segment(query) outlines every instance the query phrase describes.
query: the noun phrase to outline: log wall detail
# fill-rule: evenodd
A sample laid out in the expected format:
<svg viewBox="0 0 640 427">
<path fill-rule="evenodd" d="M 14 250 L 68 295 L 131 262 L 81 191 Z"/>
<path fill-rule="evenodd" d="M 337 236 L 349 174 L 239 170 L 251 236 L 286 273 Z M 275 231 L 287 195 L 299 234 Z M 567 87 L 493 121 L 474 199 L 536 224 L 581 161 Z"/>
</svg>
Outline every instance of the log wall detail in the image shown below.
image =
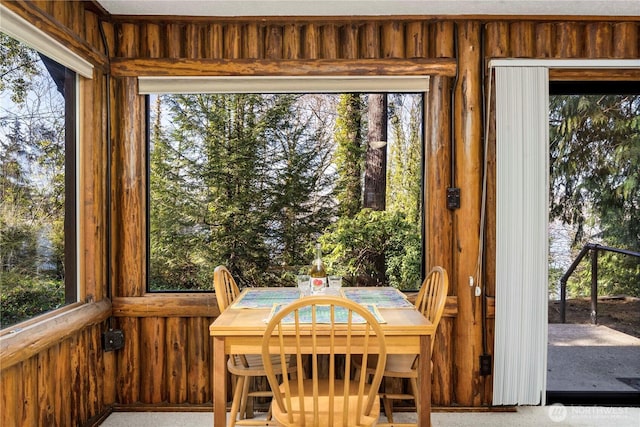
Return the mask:
<svg viewBox="0 0 640 427">
<path fill-rule="evenodd" d="M 495 228 L 495 176 L 495 133 L 490 121 L 488 152 L 482 146 L 485 129 L 482 103 L 486 96 L 488 58 L 606 58 L 639 59 L 640 29 L 639 20 L 535 18 L 507 19 L 483 18 L 459 20 L 429 17 L 369 18 L 229 19 L 198 18 L 186 19 L 105 17 L 87 2 L 13 1 L 1 0 L 3 4 L 95 65 L 94 79 L 81 82 L 82 115 L 81 144 L 81 287 L 84 304 L 56 318 L 81 322 L 82 328 L 53 329 L 46 341 L 39 340 L 36 330 L 57 324 L 53 318 L 13 334 L 0 334 L 2 409 L 0 425 L 84 425 L 117 405 L 146 406 L 189 405 L 196 407 L 211 402 L 216 385 L 210 384 L 211 344 L 206 326 L 219 314 L 212 295 L 146 295 L 145 290 L 145 181 L 144 98 L 137 94 L 137 75 L 268 75 L 431 74 L 425 110 L 425 186 L 427 266 L 439 264 L 448 269 L 452 284 L 447 309 L 436 339 L 433 397 L 434 405 L 488 405 L 491 401 L 491 377 L 478 376 L 478 356 L 482 351 L 481 324 L 485 324 L 489 354 L 493 345 L 493 320 Z M 481 318 L 481 300 L 469 294 L 468 277 L 473 274 L 477 263 L 481 163 L 485 155 L 489 162 L 489 190 L 484 265 L 487 300 L 487 318 Z M 551 71 L 552 78 L 620 78 L 640 80 L 638 71 Z M 125 348 L 117 352 L 102 352 L 100 334 L 113 325 L 125 331 Z M 452 212 L 446 208 L 445 190 L 453 180 L 462 189 L 462 209 Z M 106 72 L 110 72 L 111 142 L 107 141 Z M 111 231 L 112 252 L 107 254 L 107 230 Z M 113 294 L 113 305 L 107 299 L 109 283 Z M 108 56 L 102 43 L 102 32 L 108 46 Z M 106 204 L 109 187 L 112 206 Z M 108 171 L 106 158 L 113 159 Z"/>
</svg>

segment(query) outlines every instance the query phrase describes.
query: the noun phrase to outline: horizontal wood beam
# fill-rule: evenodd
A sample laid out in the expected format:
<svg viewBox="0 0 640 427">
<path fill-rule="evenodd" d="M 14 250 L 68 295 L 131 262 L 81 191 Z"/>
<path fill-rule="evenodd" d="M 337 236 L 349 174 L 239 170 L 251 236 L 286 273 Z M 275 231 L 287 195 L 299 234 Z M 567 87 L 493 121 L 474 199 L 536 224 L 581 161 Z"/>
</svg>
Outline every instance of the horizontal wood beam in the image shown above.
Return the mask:
<svg viewBox="0 0 640 427">
<path fill-rule="evenodd" d="M 556 69 L 551 68 L 549 71 L 549 80 L 554 81 L 640 81 L 640 68 L 632 69 L 564 69 L 560 68 Z"/>
<path fill-rule="evenodd" d="M 3 370 L 36 355 L 52 345 L 60 342 L 86 328 L 106 320 L 111 315 L 111 304 L 109 300 L 103 300 L 99 302 L 83 304 L 42 321 L 21 329 L 17 329 L 13 332 L 0 337 L 0 351 L 1 369 Z"/>
<path fill-rule="evenodd" d="M 148 294 L 138 297 L 118 297 L 113 299 L 113 316 L 120 317 L 216 317 L 220 314 L 215 295 L 211 293 L 188 293 L 184 294 L 178 293 L 170 294 Z"/>
<path fill-rule="evenodd" d="M 452 77 L 456 74 L 456 63 L 454 59 L 330 59 L 306 60 L 267 60 L 245 59 L 224 60 L 214 59 L 171 59 L 167 58 L 149 59 L 137 58 L 139 59 L 113 58 L 111 62 L 111 74 L 116 77 L 135 76 L 386 76 L 411 76 L 440 75 Z"/>
</svg>

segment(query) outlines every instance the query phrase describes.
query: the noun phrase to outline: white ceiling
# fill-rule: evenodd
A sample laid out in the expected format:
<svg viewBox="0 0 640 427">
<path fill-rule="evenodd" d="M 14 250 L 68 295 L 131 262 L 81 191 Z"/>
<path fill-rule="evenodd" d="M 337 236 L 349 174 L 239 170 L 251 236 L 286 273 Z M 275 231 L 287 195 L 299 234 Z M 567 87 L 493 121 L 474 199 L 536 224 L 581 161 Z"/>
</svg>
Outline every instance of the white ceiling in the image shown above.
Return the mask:
<svg viewBox="0 0 640 427">
<path fill-rule="evenodd" d="M 435 15 L 521 15 L 608 16 L 640 16 L 640 0 L 96 0 L 110 13 L 116 15 L 173 15 L 196 16 L 324 16 Z"/>
</svg>

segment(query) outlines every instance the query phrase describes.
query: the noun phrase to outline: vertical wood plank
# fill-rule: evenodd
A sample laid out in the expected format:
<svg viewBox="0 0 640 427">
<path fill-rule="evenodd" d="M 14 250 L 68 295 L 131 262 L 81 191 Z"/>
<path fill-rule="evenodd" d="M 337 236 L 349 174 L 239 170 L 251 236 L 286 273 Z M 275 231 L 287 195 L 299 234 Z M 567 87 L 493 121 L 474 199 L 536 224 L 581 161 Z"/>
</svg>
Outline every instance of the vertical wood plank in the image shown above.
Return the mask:
<svg viewBox="0 0 640 427">
<path fill-rule="evenodd" d="M 220 24 L 211 24 L 206 27 L 205 33 L 205 57 L 213 59 L 222 59 L 224 55 L 224 51 L 223 44 L 224 37 L 223 26 Z"/>
<path fill-rule="evenodd" d="M 556 36 L 555 33 L 555 24 L 546 22 L 537 24 L 535 30 L 536 35 L 535 38 L 535 56 L 538 58 L 550 58 L 554 57 L 554 49 Z M 491 47 L 490 43 L 487 47 Z"/>
<path fill-rule="evenodd" d="M 187 364 L 188 394 L 187 399 L 190 404 L 201 404 L 207 402 L 207 394 L 209 378 L 209 359 L 206 349 L 210 338 L 208 336 L 208 325 L 205 318 L 187 318 L 187 334 L 188 338 L 187 349 Z"/>
<path fill-rule="evenodd" d="M 236 23 L 230 23 L 225 26 L 224 32 L 224 58 L 231 59 L 237 59 L 241 58 L 242 52 L 241 50 L 242 44 L 241 34 L 242 35 L 240 24 Z"/>
<path fill-rule="evenodd" d="M 114 23 L 106 22 L 99 23 L 102 27 L 109 50 L 109 56 L 116 56 L 116 31 L 113 24 Z M 104 53 L 104 46 L 99 50 Z"/>
<path fill-rule="evenodd" d="M 119 257 L 111 262 L 114 267 L 114 288 L 116 295 L 129 296 L 141 296 L 144 292 L 146 269 L 145 221 L 146 197 L 144 182 L 146 167 L 145 161 L 144 97 L 138 95 L 136 77 L 130 77 L 117 80 L 117 104 L 123 108 L 112 117 L 118 117 L 115 127 L 113 146 L 113 176 L 115 180 L 113 202 L 114 238 L 113 243 L 114 253 Z"/>
<path fill-rule="evenodd" d="M 266 29 L 265 40 L 265 59 L 283 59 L 283 28 L 278 25 L 268 25 Z"/>
<path fill-rule="evenodd" d="M 244 28 L 244 36 L 243 57 L 247 59 L 258 59 L 262 57 L 262 53 L 263 39 L 261 32 L 261 27 L 259 27 L 257 23 L 249 23 Z"/>
<path fill-rule="evenodd" d="M 65 2 L 53 2 L 54 4 L 52 5 L 51 14 L 54 20 L 63 25 L 69 27 L 71 11 L 69 7 L 70 6 L 69 2 L 63 1 Z"/>
<path fill-rule="evenodd" d="M 282 42 L 283 58 L 288 59 L 301 59 L 301 41 L 300 28 L 298 24 L 293 23 L 284 25 L 282 29 Z"/>
<path fill-rule="evenodd" d="M 167 385 L 165 379 L 165 352 L 166 322 L 164 318 L 156 317 L 146 317 L 140 319 L 141 329 L 141 354 L 140 367 L 141 375 L 140 398 L 141 402 L 149 404 L 157 404 L 165 401 L 167 393 Z"/>
<path fill-rule="evenodd" d="M 37 384 L 38 380 L 37 363 L 37 357 L 32 357 L 20 364 L 22 368 L 20 373 L 23 386 L 22 411 L 22 418 L 21 425 L 26 426 L 33 426 L 38 424 L 38 420 L 37 418 L 38 412 L 37 408 L 38 398 Z M 12 412 L 4 405 L 5 410 L 0 412 Z"/>
<path fill-rule="evenodd" d="M 535 41 L 534 34 L 535 27 L 532 22 L 524 21 L 515 21 L 510 26 L 511 57 L 533 57 L 535 52 Z"/>
<path fill-rule="evenodd" d="M 69 421 L 64 425 L 71 425 L 72 420 L 75 425 L 82 419 L 84 410 L 83 405 L 83 377 L 87 374 L 84 372 L 80 373 L 85 367 L 81 358 L 81 349 L 83 345 L 82 340 L 82 331 L 64 341 L 64 345 L 68 354 L 62 363 L 58 363 L 59 366 L 68 364 L 67 370 L 68 374 L 65 376 L 64 385 L 68 386 L 66 395 L 69 396 L 68 404 L 65 411 L 69 416 Z"/>
<path fill-rule="evenodd" d="M 142 23 L 141 50 L 143 56 L 150 58 L 157 58 L 161 57 L 160 38 L 160 25 L 153 23 Z"/>
<path fill-rule="evenodd" d="M 1 425 L 9 427 L 20 426 L 20 422 L 23 418 L 22 409 L 22 405 L 18 405 L 22 392 L 20 388 L 22 379 L 21 376 L 21 364 L 16 364 L 0 372 L 0 389 L 1 393 L 0 398 L 1 407 L 4 409 L 0 411 L 0 417 Z"/>
<path fill-rule="evenodd" d="M 583 30 L 581 24 L 574 22 L 560 22 L 556 24 L 556 44 L 558 47 L 556 54 L 558 58 L 576 58 L 582 56 L 584 44 Z"/>
<path fill-rule="evenodd" d="M 71 339 L 67 339 L 53 347 L 55 350 L 55 364 L 54 373 L 55 381 L 53 389 L 55 403 L 54 410 L 56 425 L 71 425 L 71 413 L 70 409 L 72 404 L 71 394 L 75 392 L 72 388 L 71 378 L 70 359 L 71 354 L 70 349 L 70 343 Z"/>
<path fill-rule="evenodd" d="M 358 50 L 359 29 L 357 25 L 353 23 L 343 25 L 341 28 L 340 33 L 341 42 L 340 40 L 340 54 L 342 58 L 349 59 L 354 59 L 358 57 Z"/>
<path fill-rule="evenodd" d="M 447 197 L 446 188 L 451 186 L 451 157 L 452 139 L 450 122 L 451 108 L 451 79 L 438 76 L 431 76 L 429 82 L 428 100 L 425 104 L 425 184 L 425 217 L 430 219 L 425 224 L 425 241 L 426 255 L 425 264 L 429 269 L 439 264 L 451 274 L 453 266 L 452 252 L 453 230 L 452 215 L 446 204 Z"/>
<path fill-rule="evenodd" d="M 634 58 L 638 58 L 640 54 L 640 24 L 633 22 L 622 22 L 613 24 L 613 58 L 625 58 L 629 59 Z"/>
<path fill-rule="evenodd" d="M 321 47 L 320 57 L 326 59 L 337 59 L 339 50 L 339 32 L 337 26 L 334 24 L 326 24 L 321 27 L 320 31 L 320 35 Z"/>
<path fill-rule="evenodd" d="M 310 22 L 303 26 L 303 35 L 302 54 L 303 58 L 308 59 L 316 59 L 319 57 L 320 45 L 320 35 L 319 30 L 316 24 Z"/>
<path fill-rule="evenodd" d="M 406 58 L 426 58 L 428 50 L 428 42 L 426 36 L 426 32 L 425 23 L 421 21 L 417 21 L 413 22 L 406 23 L 405 34 L 406 45 L 405 49 L 406 53 Z"/>
<path fill-rule="evenodd" d="M 77 5 L 73 4 L 75 2 L 69 2 L 69 20 L 67 24 L 71 30 L 77 34 L 81 38 L 86 39 L 85 20 L 85 11 L 84 7 L 77 7 Z"/>
<path fill-rule="evenodd" d="M 95 49 L 100 52 L 104 53 L 104 46 L 103 46 L 99 29 L 100 23 L 99 25 L 98 17 L 96 14 L 90 11 L 84 11 L 85 29 L 85 37 L 88 43 Z"/>
<path fill-rule="evenodd" d="M 131 404 L 139 401 L 140 379 L 140 327 L 138 318 L 123 317 L 118 319 L 119 325 L 123 332 L 125 343 L 123 349 L 119 350 L 116 355 L 116 382 L 117 402 L 123 404 Z"/>
<path fill-rule="evenodd" d="M 101 380 L 103 376 L 103 371 L 100 367 L 102 366 L 99 355 L 101 352 L 101 325 L 98 324 L 91 327 L 87 332 L 87 367 L 86 372 L 88 381 L 86 395 L 87 415 L 91 417 L 96 415 L 102 413 L 103 408 L 102 404 L 103 398 L 100 392 L 102 388 Z"/>
<path fill-rule="evenodd" d="M 496 22 L 491 22 L 486 24 L 486 34 L 485 49 L 489 58 L 501 58 L 510 56 L 509 43 L 509 27 L 508 23 L 501 21 Z M 488 53 L 490 49 L 491 53 Z"/>
<path fill-rule="evenodd" d="M 102 380 L 102 388 L 100 389 L 102 396 L 102 403 L 103 407 L 109 407 L 116 403 L 117 395 L 116 387 L 118 382 L 117 379 L 117 360 L 115 352 L 100 352 L 102 355 L 103 374 L 99 378 L 99 385 Z"/>
<path fill-rule="evenodd" d="M 460 209 L 454 210 L 454 268 L 450 280 L 458 298 L 458 314 L 454 328 L 455 333 L 456 351 L 454 357 L 455 396 L 458 404 L 472 406 L 476 406 L 480 404 L 479 375 L 479 356 L 482 350 L 481 331 L 481 299 L 474 296 L 474 288 L 469 286 L 469 277 L 475 276 L 478 253 L 478 239 L 482 161 L 482 127 L 481 62 L 479 45 L 480 39 L 480 24 L 476 21 L 467 21 L 458 25 L 459 67 L 459 80 L 455 89 L 455 164 L 456 186 L 463 189 L 461 193 Z"/>
<path fill-rule="evenodd" d="M 454 382 L 453 375 L 453 368 L 454 346 L 452 337 L 453 335 L 453 318 L 443 317 L 438 326 L 438 330 L 435 339 L 435 345 L 432 358 L 433 363 L 432 380 L 433 384 L 432 391 L 432 402 L 437 405 L 442 406 L 449 406 L 453 404 L 454 400 L 453 386 Z"/>
<path fill-rule="evenodd" d="M 55 372 L 55 358 L 52 358 L 53 348 L 50 348 L 38 354 L 38 419 L 41 425 L 55 425 L 55 416 L 54 412 L 55 404 L 55 400 L 54 396 L 56 379 L 55 375 L 51 375 L 51 372 Z"/>
<path fill-rule="evenodd" d="M 203 57 L 202 51 L 203 51 L 201 31 L 201 26 L 195 23 L 190 23 L 185 26 L 185 51 L 186 57 L 193 59 L 199 59 Z"/>
<path fill-rule="evenodd" d="M 187 374 L 186 343 L 187 329 L 185 319 L 172 317 L 167 319 L 166 331 L 167 337 L 166 342 L 167 372 L 166 371 L 168 390 L 168 394 L 167 398 L 169 403 L 179 404 L 187 402 Z"/>
<path fill-rule="evenodd" d="M 133 58 L 137 57 L 139 54 L 139 29 L 138 25 L 127 23 L 122 23 L 119 27 L 117 45 L 117 49 L 118 55 L 122 57 Z"/>
<path fill-rule="evenodd" d="M 440 21 L 429 25 L 429 31 L 431 42 L 428 47 L 430 51 L 428 55 L 435 58 L 451 58 L 455 56 L 455 36 L 454 34 L 455 26 L 453 21 Z"/>
<path fill-rule="evenodd" d="M 167 58 L 177 59 L 182 57 L 182 50 L 183 28 L 182 24 L 176 23 L 168 23 L 165 27 L 165 54 Z"/>
<path fill-rule="evenodd" d="M 359 57 L 368 59 L 373 58 L 380 58 L 380 32 L 378 24 L 374 22 L 375 23 L 366 23 L 360 27 L 359 36 Z"/>
<path fill-rule="evenodd" d="M 611 24 L 607 22 L 593 22 L 585 24 L 585 56 L 591 58 L 611 58 L 613 55 L 613 30 Z"/>
<path fill-rule="evenodd" d="M 394 22 L 386 22 L 382 24 L 381 31 L 381 36 L 382 58 L 402 58 L 405 56 L 404 29 L 404 25 L 401 23 L 396 21 Z"/>
</svg>

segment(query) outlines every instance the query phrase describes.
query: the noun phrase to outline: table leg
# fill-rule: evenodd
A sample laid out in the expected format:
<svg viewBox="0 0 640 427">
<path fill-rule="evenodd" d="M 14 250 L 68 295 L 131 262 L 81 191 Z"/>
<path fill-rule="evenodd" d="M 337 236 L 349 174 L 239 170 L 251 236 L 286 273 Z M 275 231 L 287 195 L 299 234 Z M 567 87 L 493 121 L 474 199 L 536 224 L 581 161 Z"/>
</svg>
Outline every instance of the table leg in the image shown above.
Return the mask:
<svg viewBox="0 0 640 427">
<path fill-rule="evenodd" d="M 212 383 L 214 422 L 214 427 L 222 427 L 226 425 L 226 397 L 227 393 L 226 388 L 227 383 L 226 378 L 227 373 L 225 363 L 226 358 L 225 353 L 224 338 L 220 337 L 214 337 L 213 352 L 213 364 Z"/>
<path fill-rule="evenodd" d="M 418 420 L 418 425 L 422 427 L 430 427 L 431 399 L 431 370 L 430 349 L 430 341 L 431 337 L 428 335 L 423 335 L 420 339 L 420 352 L 421 356 L 418 360 L 419 364 L 418 369 L 418 384 L 420 392 L 419 395 L 419 402 L 417 402 Z"/>
</svg>

